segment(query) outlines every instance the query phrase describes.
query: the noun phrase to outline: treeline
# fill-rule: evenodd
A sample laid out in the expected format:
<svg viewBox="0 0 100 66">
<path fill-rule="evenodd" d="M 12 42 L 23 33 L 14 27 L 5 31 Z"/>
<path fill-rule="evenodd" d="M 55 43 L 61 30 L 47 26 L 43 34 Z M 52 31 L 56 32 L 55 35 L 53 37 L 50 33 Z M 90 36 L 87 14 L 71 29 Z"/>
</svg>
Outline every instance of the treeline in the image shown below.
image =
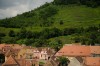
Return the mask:
<svg viewBox="0 0 100 66">
<path fill-rule="evenodd" d="M 54 4 L 58 5 L 62 5 L 75 4 L 81 4 L 79 5 L 83 4 L 81 5 L 86 5 L 90 7 L 95 7 L 100 6 L 100 0 L 54 0 Z"/>
<path fill-rule="evenodd" d="M 47 27 L 52 25 L 54 20 L 54 19 L 50 17 L 54 16 L 56 13 L 57 15 L 58 9 L 56 8 L 57 7 L 52 4 L 47 3 L 45 4 L 39 8 L 36 9 L 28 12 L 26 12 L 20 15 L 18 15 L 15 17 L 8 18 L 0 20 L 0 27 L 13 28 L 18 28 L 30 26 L 36 26 Z"/>
<path fill-rule="evenodd" d="M 58 29 L 59 28 L 54 28 L 50 29 L 46 28 L 43 30 L 39 32 L 35 32 L 29 31 L 24 28 L 22 28 L 19 32 L 15 32 L 12 30 L 9 31 L 8 35 L 10 38 L 5 40 L 1 37 L 7 36 L 4 34 L 0 33 L 1 41 L 1 43 L 16 43 L 29 45 L 38 46 L 38 47 L 41 46 L 49 46 L 56 47 L 54 46 L 59 47 L 57 46 L 61 45 L 62 42 L 59 40 L 55 40 L 54 42 L 50 41 L 48 41 L 48 39 L 61 36 L 75 35 L 73 39 L 71 40 L 74 40 L 76 42 L 80 42 L 83 44 L 91 45 L 89 44 L 94 45 L 96 43 L 100 43 L 99 38 L 100 40 L 100 26 L 96 27 L 97 26 L 90 26 L 92 27 L 84 28 L 66 28 L 62 30 Z"/>
</svg>

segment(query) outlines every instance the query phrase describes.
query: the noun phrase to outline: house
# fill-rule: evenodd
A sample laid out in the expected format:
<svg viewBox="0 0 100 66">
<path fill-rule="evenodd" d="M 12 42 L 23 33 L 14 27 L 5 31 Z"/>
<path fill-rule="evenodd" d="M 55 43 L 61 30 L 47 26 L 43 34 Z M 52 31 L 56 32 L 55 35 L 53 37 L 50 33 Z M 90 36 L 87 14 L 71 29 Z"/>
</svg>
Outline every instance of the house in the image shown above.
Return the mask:
<svg viewBox="0 0 100 66">
<path fill-rule="evenodd" d="M 8 45 L 5 44 L 1 46 L 0 47 L 2 47 L 2 49 L 0 49 L 4 52 L 5 58 L 5 63 L 1 66 L 32 66 L 32 64 L 35 64 L 37 66 L 39 65 L 39 61 L 44 61 L 42 60 L 46 61 L 44 63 L 49 60 L 52 55 L 54 55 L 55 52 L 54 49 L 53 49 L 46 47 L 40 47 L 38 48 L 29 46 L 25 46 L 14 44 L 6 44 Z M 50 62 L 52 65 L 51 61 Z"/>
<path fill-rule="evenodd" d="M 56 57 L 63 56 L 67 57 L 70 61 L 70 62 L 69 66 L 100 66 L 100 46 L 90 46 L 80 45 L 76 44 L 78 45 L 67 44 L 69 45 L 64 45 L 55 55 Z"/>
<path fill-rule="evenodd" d="M 34 48 L 30 47 L 31 48 L 27 48 L 25 54 L 25 59 L 33 59 L 34 57 L 33 58 L 34 55 L 33 50 L 34 52 Z"/>
<path fill-rule="evenodd" d="M 40 52 L 40 59 L 47 60 L 54 54 L 53 49 L 46 47 L 44 48 L 43 46 L 42 48 L 38 48 Z"/>
<path fill-rule="evenodd" d="M 14 45 L 12 46 L 8 47 L 10 48 L 6 47 L 8 48 L 4 47 L 4 51 L 6 48 L 5 55 L 5 62 L 7 60 L 10 55 L 11 55 L 15 58 L 18 58 L 18 54 L 21 49 L 21 47 L 19 46 Z M 17 49 L 17 47 L 18 47 L 18 48 Z M 7 49 L 8 49 L 8 50 L 7 51 Z"/>
<path fill-rule="evenodd" d="M 9 50 L 13 49 L 14 51 L 18 51 L 23 47 L 17 44 L 2 44 L 2 51 L 5 53 Z M 1 47 L 1 43 L 0 45 Z"/>
<path fill-rule="evenodd" d="M 100 66 L 100 57 L 87 57 L 85 58 L 84 59 L 84 66 Z"/>
<path fill-rule="evenodd" d="M 3 64 L 2 66 L 20 66 L 14 58 L 15 57 L 10 56 Z"/>
<path fill-rule="evenodd" d="M 3 52 L 3 47 L 6 45 L 4 44 L 0 44 L 0 54 L 4 53 Z"/>
<path fill-rule="evenodd" d="M 39 59 L 44 60 L 48 60 L 53 53 L 53 50 L 50 48 L 45 48 L 41 47 L 37 48 L 33 47 L 35 48 L 31 47 L 25 47 L 23 48 L 22 48 L 18 54 L 18 58 L 21 59 L 21 58 L 28 59 L 37 59 L 38 60 Z"/>
<path fill-rule="evenodd" d="M 2 48 L 6 45 L 4 44 L 0 44 L 0 50 L 2 50 Z"/>
<path fill-rule="evenodd" d="M 26 48 L 22 48 L 18 53 L 18 59 L 25 59 Z"/>
<path fill-rule="evenodd" d="M 100 46 L 90 46 L 91 54 L 93 57 L 100 57 Z"/>
<path fill-rule="evenodd" d="M 16 59 L 12 56 L 10 55 L 8 59 L 6 59 L 8 60 L 4 62 L 2 66 L 32 66 L 32 64 L 36 66 L 38 66 L 38 61 L 34 60 L 30 60 L 22 59 Z"/>
<path fill-rule="evenodd" d="M 62 56 L 75 57 L 83 57 L 90 56 L 91 55 L 90 51 L 90 47 L 88 46 L 74 45 L 67 45 L 69 46 L 65 45 L 54 55 L 57 56 Z"/>
<path fill-rule="evenodd" d="M 2 48 L 3 53 L 5 53 L 9 50 L 10 50 L 12 45 L 6 44 L 5 44 Z"/>
<path fill-rule="evenodd" d="M 40 59 L 40 52 L 38 48 L 34 48 L 33 53 L 35 54 L 33 55 L 34 59 Z"/>
</svg>

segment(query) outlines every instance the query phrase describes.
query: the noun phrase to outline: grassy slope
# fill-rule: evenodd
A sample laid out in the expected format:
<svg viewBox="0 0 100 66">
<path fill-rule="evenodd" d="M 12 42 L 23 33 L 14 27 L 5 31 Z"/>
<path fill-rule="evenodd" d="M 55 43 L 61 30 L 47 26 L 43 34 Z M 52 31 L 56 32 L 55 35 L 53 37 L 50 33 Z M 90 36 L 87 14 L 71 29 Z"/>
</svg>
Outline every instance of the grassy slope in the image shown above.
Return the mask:
<svg viewBox="0 0 100 66">
<path fill-rule="evenodd" d="M 29 30 L 36 31 L 40 31 L 45 28 L 49 28 L 56 27 L 62 29 L 68 27 L 87 27 L 92 25 L 96 25 L 100 24 L 100 7 L 96 8 L 92 8 L 84 6 L 77 6 L 73 5 L 75 6 L 71 5 L 67 5 L 69 6 L 56 6 L 59 10 L 58 14 L 57 14 L 54 16 L 52 17 L 55 19 L 54 23 L 55 24 L 49 27 L 35 27 L 37 26 L 33 27 L 35 26 L 31 27 L 26 27 L 28 31 Z M 55 37 L 58 39 L 62 40 L 64 44 L 65 43 L 67 42 L 68 43 L 74 42 L 72 40 L 73 36 L 74 35 L 70 36 L 65 36 Z M 0 27 L 0 32 L 8 33 L 11 29 L 15 31 L 19 31 L 19 29 L 13 28 L 6 28 Z M 59 24 L 60 20 L 63 20 L 64 24 L 62 25 Z M 52 38 L 49 40 L 53 40 L 56 38 Z"/>
<path fill-rule="evenodd" d="M 71 27 L 86 27 L 92 25 L 96 25 L 100 24 L 100 7 L 96 8 L 92 8 L 83 6 L 61 6 L 63 7 L 59 6 L 58 7 L 60 10 L 58 14 L 56 15 L 55 16 L 56 20 L 54 21 L 56 22 L 55 25 L 55 26 L 60 28 Z M 57 23 L 61 20 L 65 21 L 64 22 L 64 25 L 60 25 Z"/>
</svg>

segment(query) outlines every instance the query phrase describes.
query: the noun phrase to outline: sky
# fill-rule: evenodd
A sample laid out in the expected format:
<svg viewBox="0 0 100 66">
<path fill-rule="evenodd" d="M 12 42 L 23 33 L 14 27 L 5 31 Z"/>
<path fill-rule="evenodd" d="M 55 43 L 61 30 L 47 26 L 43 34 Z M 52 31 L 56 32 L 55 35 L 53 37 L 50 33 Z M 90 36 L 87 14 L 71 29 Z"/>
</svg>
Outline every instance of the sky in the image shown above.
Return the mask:
<svg viewBox="0 0 100 66">
<path fill-rule="evenodd" d="M 17 14 L 21 14 L 28 11 L 32 10 L 42 5 L 47 2 L 51 2 L 54 0 L 0 0 L 0 19 L 2 19 L 16 16 Z"/>
</svg>

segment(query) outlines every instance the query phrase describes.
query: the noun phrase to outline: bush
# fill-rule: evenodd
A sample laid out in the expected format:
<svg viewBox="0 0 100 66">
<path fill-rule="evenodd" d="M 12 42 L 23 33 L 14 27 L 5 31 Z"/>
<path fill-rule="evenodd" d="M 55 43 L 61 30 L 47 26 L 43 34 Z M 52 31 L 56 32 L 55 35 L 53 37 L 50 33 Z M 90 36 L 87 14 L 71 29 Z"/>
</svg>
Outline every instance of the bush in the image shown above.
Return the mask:
<svg viewBox="0 0 100 66">
<path fill-rule="evenodd" d="M 15 37 L 16 33 L 15 35 L 15 32 L 12 30 L 9 31 L 9 36 L 11 37 Z"/>
</svg>

